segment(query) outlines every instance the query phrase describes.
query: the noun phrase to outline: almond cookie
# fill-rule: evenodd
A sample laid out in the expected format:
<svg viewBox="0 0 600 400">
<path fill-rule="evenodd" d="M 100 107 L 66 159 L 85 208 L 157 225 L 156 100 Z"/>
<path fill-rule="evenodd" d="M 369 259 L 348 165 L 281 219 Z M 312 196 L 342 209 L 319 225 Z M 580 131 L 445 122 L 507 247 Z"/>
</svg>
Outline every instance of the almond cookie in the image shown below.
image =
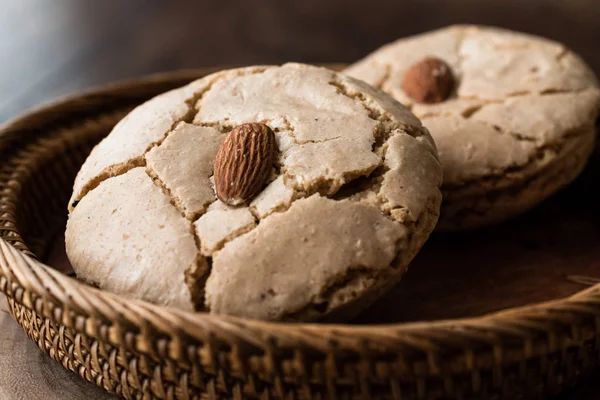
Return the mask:
<svg viewBox="0 0 600 400">
<path fill-rule="evenodd" d="M 342 320 L 354 316 L 400 279 L 407 266 L 435 226 L 441 201 L 441 169 L 433 139 L 415 116 L 388 95 L 360 81 L 320 68 L 295 63 L 277 67 L 250 67 L 216 73 L 159 96 L 136 108 L 93 150 L 78 174 L 74 186 L 66 232 L 66 251 L 79 278 L 108 291 L 182 309 L 270 320 Z"/>
<path fill-rule="evenodd" d="M 470 26 L 455 26 L 399 40 L 383 47 L 348 68 L 345 72 L 387 92 L 409 108 L 430 131 L 436 142 L 444 172 L 443 199 L 438 230 L 455 230 L 475 228 L 501 222 L 526 211 L 572 181 L 583 169 L 593 149 L 595 132 L 594 122 L 598 114 L 600 94 L 596 77 L 584 62 L 564 45 L 534 36 L 493 28 Z"/>
</svg>

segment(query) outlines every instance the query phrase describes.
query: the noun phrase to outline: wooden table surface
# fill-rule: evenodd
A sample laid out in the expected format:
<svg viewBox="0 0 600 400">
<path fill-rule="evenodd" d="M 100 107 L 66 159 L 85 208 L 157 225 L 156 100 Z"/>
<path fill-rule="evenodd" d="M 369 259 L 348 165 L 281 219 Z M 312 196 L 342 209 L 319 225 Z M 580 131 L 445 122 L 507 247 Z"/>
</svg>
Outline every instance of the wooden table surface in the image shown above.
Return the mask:
<svg viewBox="0 0 600 400">
<path fill-rule="evenodd" d="M 600 2 L 596 0 L 422 0 L 407 1 L 379 0 L 311 0 L 293 1 L 271 0 L 170 1 L 158 0 L 3 0 L 0 10 L 0 124 L 26 110 L 64 95 L 112 81 L 130 78 L 154 72 L 205 66 L 287 62 L 352 62 L 385 43 L 400 37 L 455 23 L 475 23 L 501 26 L 545 36 L 564 42 L 584 57 L 595 71 L 600 72 Z M 41 399 L 107 399 L 112 397 L 68 372 L 41 353 L 6 312 L 3 303 L 0 307 L 0 400 Z M 600 375 L 561 399 L 600 400 Z"/>
</svg>

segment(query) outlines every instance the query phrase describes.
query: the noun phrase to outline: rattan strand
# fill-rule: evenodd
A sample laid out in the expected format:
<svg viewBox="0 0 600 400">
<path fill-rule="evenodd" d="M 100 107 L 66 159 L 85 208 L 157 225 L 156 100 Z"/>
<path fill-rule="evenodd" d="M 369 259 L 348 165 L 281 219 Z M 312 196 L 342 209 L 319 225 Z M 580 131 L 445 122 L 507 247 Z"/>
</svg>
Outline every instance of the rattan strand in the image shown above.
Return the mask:
<svg viewBox="0 0 600 400">
<path fill-rule="evenodd" d="M 131 107 L 156 94 L 180 85 L 208 71 L 196 71 L 150 78 L 81 95 L 35 111 L 5 126 L 0 133 L 0 258 L 0 291 L 7 295 L 11 314 L 41 349 L 60 364 L 85 379 L 123 397 L 140 399 L 239 398 L 316 398 L 464 399 L 537 398 L 572 384 L 597 367 L 600 356 L 600 286 L 593 287 L 570 298 L 473 319 L 381 326 L 358 326 L 268 323 L 200 314 L 192 314 L 125 299 L 86 286 L 38 262 L 34 255 L 43 258 L 53 237 L 64 225 L 66 204 L 76 172 L 90 150 Z"/>
</svg>

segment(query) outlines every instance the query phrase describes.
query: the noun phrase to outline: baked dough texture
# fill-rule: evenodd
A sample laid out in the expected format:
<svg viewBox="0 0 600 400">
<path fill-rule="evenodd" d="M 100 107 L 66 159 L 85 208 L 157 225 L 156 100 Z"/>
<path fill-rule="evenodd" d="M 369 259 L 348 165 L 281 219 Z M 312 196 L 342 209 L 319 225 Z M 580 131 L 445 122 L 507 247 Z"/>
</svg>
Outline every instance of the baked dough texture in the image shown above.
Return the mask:
<svg viewBox="0 0 600 400">
<path fill-rule="evenodd" d="M 387 92 L 410 109 L 430 131 L 436 142 L 444 172 L 443 201 L 438 230 L 460 230 L 490 225 L 521 214 L 569 183 L 581 172 L 593 150 L 595 133 L 594 126 L 600 105 L 600 92 L 595 75 L 578 56 L 561 44 L 542 38 L 495 28 L 471 26 L 454 26 L 399 40 L 381 48 L 348 68 L 344 72 Z M 439 57 L 450 65 L 458 82 L 456 89 L 447 101 L 434 104 L 418 104 L 406 95 L 401 87 L 404 73 L 411 65 L 426 57 Z"/>
<path fill-rule="evenodd" d="M 75 181 L 66 233 L 67 254 L 79 277 L 108 291 L 177 308 L 269 320 L 339 320 L 353 317 L 397 281 L 436 225 L 441 201 L 441 168 L 432 138 L 416 117 L 388 95 L 357 80 L 320 68 L 295 63 L 277 67 L 251 67 L 220 72 L 154 98 L 134 110 L 92 151 Z M 214 157 L 225 136 L 233 127 L 246 122 L 263 122 L 274 130 L 279 148 L 269 183 L 247 206 L 228 207 L 216 199 L 212 181 Z"/>
</svg>

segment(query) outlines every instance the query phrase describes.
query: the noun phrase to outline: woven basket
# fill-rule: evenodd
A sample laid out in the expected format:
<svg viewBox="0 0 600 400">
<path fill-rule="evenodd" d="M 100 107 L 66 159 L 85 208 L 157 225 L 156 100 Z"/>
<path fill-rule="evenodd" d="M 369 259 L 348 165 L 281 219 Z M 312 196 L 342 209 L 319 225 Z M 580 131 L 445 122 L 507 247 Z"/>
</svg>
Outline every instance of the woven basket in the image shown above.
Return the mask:
<svg viewBox="0 0 600 400">
<path fill-rule="evenodd" d="M 34 111 L 10 123 L 0 131 L 0 238 L 0 291 L 7 295 L 10 313 L 46 354 L 79 376 L 125 398 L 149 399 L 234 398 L 330 398 L 461 399 L 539 398 L 570 386 L 598 365 L 600 354 L 600 285 L 568 298 L 470 319 L 387 325 L 332 325 L 272 323 L 181 312 L 123 298 L 89 287 L 39 262 L 45 258 L 52 240 L 64 229 L 67 203 L 74 177 L 89 151 L 131 108 L 153 96 L 211 72 L 204 70 L 156 76 L 83 94 Z"/>
</svg>

